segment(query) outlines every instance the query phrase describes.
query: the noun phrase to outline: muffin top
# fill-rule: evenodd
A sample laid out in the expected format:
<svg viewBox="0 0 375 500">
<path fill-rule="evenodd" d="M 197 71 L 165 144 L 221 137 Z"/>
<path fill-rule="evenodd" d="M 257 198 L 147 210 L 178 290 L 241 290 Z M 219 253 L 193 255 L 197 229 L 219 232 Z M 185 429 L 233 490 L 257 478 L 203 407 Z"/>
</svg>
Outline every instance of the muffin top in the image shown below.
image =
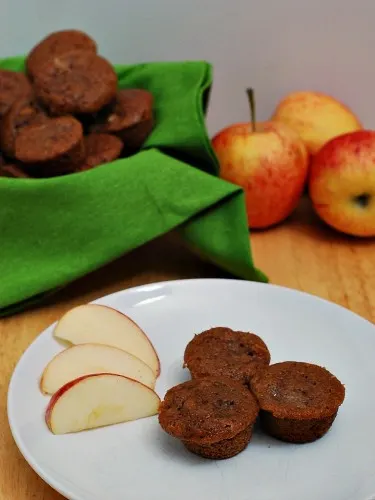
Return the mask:
<svg viewBox="0 0 375 500">
<path fill-rule="evenodd" d="M 8 70 L 2 69 L 0 71 L 0 116 L 4 115 L 15 101 L 24 97 L 28 97 L 32 95 L 32 87 L 25 74 Z"/>
<path fill-rule="evenodd" d="M 46 114 L 38 104 L 33 96 L 29 96 L 16 101 L 12 105 L 4 116 L 0 124 L 0 144 L 2 149 L 8 156 L 13 157 L 15 153 L 15 141 L 18 134 L 22 128 L 33 123 L 42 123 L 48 120 L 48 118 Z"/>
<path fill-rule="evenodd" d="M 230 379 L 212 377 L 201 379 L 193 380 L 179 384 L 168 391 L 160 407 L 159 414 L 159 423 L 164 430 L 171 435 L 182 440 L 196 443 L 209 445 L 223 440 L 232 438 L 254 422 L 259 410 L 258 404 L 251 392 L 239 383 Z"/>
<path fill-rule="evenodd" d="M 286 361 L 261 368 L 251 381 L 251 388 L 259 402 L 261 409 L 270 412 L 275 418 L 294 419 L 318 419 L 328 417 L 335 413 L 344 400 L 345 394 L 345 388 L 338 379 L 327 370 L 317 365 L 302 362 Z"/>
<path fill-rule="evenodd" d="M 47 60 L 38 70 L 34 80 L 34 88 L 37 96 L 52 114 L 74 114 L 95 113 L 108 104 L 115 98 L 117 87 L 117 76 L 113 67 L 107 60 L 93 53 L 78 51 L 71 51 Z"/>
<path fill-rule="evenodd" d="M 86 136 L 84 140 L 86 156 L 85 161 L 85 167 L 90 168 L 116 160 L 120 156 L 123 146 L 122 141 L 117 137 L 109 134 L 99 133 L 94 133 Z"/>
<path fill-rule="evenodd" d="M 116 133 L 150 119 L 152 117 L 153 97 L 151 93 L 142 89 L 122 89 L 117 92 L 115 100 L 111 106 L 97 121 L 92 127 L 92 131 L 109 132 Z"/>
<path fill-rule="evenodd" d="M 79 121 L 72 117 L 67 116 L 48 120 L 40 124 L 32 124 L 22 128 L 17 136 L 15 143 L 15 154 L 17 159 L 26 163 L 32 163 L 43 162 L 57 159 L 61 156 L 69 152 L 83 140 L 83 133 L 82 126 Z"/>
<path fill-rule="evenodd" d="M 259 365 L 268 365 L 270 361 L 270 353 L 264 341 L 258 336 L 252 333 L 238 331 L 234 331 L 229 328 L 221 327 L 217 327 L 205 331 L 197 335 L 190 341 L 185 350 L 184 359 L 185 364 L 189 369 L 193 378 L 199 378 L 207 376 L 222 376 L 229 377 L 247 384 Z"/>
<path fill-rule="evenodd" d="M 26 60 L 26 66 L 28 74 L 32 77 L 34 77 L 41 65 L 45 64 L 45 61 L 73 50 L 79 50 L 85 52 L 90 52 L 95 54 L 97 51 L 97 46 L 95 41 L 87 34 L 79 30 L 61 30 L 50 34 L 40 41 L 30 52 Z"/>
</svg>

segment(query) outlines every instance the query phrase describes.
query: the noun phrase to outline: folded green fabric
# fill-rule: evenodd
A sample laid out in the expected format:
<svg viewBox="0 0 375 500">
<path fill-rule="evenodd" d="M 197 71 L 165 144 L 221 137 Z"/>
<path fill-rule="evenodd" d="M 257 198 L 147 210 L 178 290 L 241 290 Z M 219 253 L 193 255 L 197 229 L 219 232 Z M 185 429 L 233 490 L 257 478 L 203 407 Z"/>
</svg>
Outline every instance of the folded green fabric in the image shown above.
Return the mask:
<svg viewBox="0 0 375 500">
<path fill-rule="evenodd" d="M 211 66 L 204 62 L 183 62 L 179 63 L 155 63 L 116 67 L 120 87 L 141 87 L 149 89 L 155 96 L 155 112 L 157 125 L 140 153 L 85 172 L 48 179 L 16 179 L 0 178 L 0 315 L 6 315 L 28 306 L 48 293 L 102 266 L 154 238 L 175 228 L 179 230 L 188 243 L 202 255 L 238 277 L 267 282 L 265 275 L 254 267 L 249 242 L 243 193 L 240 188 L 217 178 L 217 165 L 204 124 L 204 114 L 212 81 Z M 12 58 L 0 62 L 0 67 L 23 71 L 24 58 Z"/>
</svg>

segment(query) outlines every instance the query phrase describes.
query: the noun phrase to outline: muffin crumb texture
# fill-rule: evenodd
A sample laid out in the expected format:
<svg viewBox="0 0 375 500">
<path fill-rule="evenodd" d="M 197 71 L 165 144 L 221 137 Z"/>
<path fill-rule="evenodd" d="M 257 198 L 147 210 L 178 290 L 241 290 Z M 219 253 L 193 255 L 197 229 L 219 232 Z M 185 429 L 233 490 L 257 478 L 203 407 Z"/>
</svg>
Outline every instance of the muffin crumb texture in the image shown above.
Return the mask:
<svg viewBox="0 0 375 500">
<path fill-rule="evenodd" d="M 195 453 L 208 458 L 228 458 L 237 454 L 244 449 L 250 440 L 252 433 L 252 428 L 258 414 L 259 408 L 257 401 L 250 391 L 234 380 L 217 377 L 206 377 L 206 378 L 188 381 L 172 388 L 168 391 L 161 405 L 159 412 L 159 422 L 162 428 L 169 434 L 182 441 L 186 448 Z"/>
<path fill-rule="evenodd" d="M 215 327 L 195 335 L 186 347 L 184 355 L 184 367 L 189 369 L 192 379 L 168 389 L 159 411 L 159 423 L 163 430 L 183 443 L 186 449 L 205 458 L 216 459 L 230 458 L 245 450 L 251 440 L 254 424 L 258 417 L 263 431 L 276 439 L 291 443 L 309 443 L 323 437 L 332 426 L 345 397 L 345 389 L 342 383 L 325 368 L 311 363 L 288 361 L 270 364 L 271 354 L 264 340 L 254 333 L 235 331 L 226 327 Z"/>
<path fill-rule="evenodd" d="M 290 361 L 275 364 L 261 370 L 255 375 L 251 382 L 251 389 L 259 402 L 261 410 L 260 417 L 261 423 L 266 432 L 281 440 L 298 443 L 310 442 L 320 438 L 330 429 L 336 417 L 338 410 L 345 398 L 345 389 L 339 380 L 326 369 L 316 365 L 308 363 Z"/>
<path fill-rule="evenodd" d="M 222 376 L 234 379 L 241 382 L 245 385 L 249 384 L 252 377 L 260 366 L 267 365 L 270 363 L 270 353 L 265 343 L 260 337 L 253 333 L 235 331 L 229 328 L 219 327 L 215 327 L 194 336 L 185 349 L 184 359 L 184 363 L 191 373 L 192 378 L 201 378 L 207 376 Z"/>
</svg>

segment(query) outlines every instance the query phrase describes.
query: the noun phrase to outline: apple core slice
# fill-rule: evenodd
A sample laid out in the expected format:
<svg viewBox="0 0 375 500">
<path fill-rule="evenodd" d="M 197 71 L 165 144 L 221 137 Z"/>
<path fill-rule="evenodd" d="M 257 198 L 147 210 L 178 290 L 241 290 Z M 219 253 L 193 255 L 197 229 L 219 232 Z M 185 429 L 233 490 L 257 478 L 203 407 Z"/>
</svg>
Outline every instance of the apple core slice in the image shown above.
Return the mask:
<svg viewBox="0 0 375 500">
<path fill-rule="evenodd" d="M 101 344 L 86 343 L 72 346 L 56 355 L 48 364 L 44 370 L 40 383 L 40 387 L 43 393 L 48 394 L 53 394 L 64 385 L 69 382 L 85 375 L 100 373 L 113 373 L 126 376 L 140 382 L 149 387 L 154 388 L 155 382 L 155 375 L 151 368 L 138 358 L 124 350 Z"/>
<path fill-rule="evenodd" d="M 157 414 L 160 403 L 160 398 L 153 390 L 137 381 L 117 374 L 103 373 L 85 376 L 74 380 L 61 387 L 52 397 L 46 411 L 45 418 L 48 428 L 55 434 L 66 434 L 135 420 L 148 417 Z"/>
<path fill-rule="evenodd" d="M 160 363 L 156 352 L 152 344 L 145 333 L 134 321 L 124 314 L 110 307 L 94 304 L 88 304 L 73 308 L 62 317 L 57 324 L 54 331 L 54 336 L 59 339 L 74 344 L 97 343 L 116 347 L 136 356 L 150 367 L 157 377 L 160 372 Z"/>
</svg>

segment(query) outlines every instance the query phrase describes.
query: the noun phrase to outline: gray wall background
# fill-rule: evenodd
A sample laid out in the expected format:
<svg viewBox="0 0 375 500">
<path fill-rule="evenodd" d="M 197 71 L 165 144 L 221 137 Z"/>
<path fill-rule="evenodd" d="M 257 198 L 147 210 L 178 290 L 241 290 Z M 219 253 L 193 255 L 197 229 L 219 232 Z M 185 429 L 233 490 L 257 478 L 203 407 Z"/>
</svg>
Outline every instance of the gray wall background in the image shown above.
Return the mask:
<svg viewBox="0 0 375 500">
<path fill-rule="evenodd" d="M 243 88 L 250 85 L 256 88 L 259 119 L 267 118 L 280 98 L 288 91 L 306 89 L 321 90 L 332 94 L 352 107 L 367 127 L 375 127 L 375 0 L 262 0 L 2 0 L 0 22 L 0 56 L 18 55 L 25 52 L 44 35 L 53 30 L 71 27 L 85 30 L 97 39 L 103 55 L 118 63 L 130 63 L 161 60 L 206 59 L 212 62 L 215 68 L 215 79 L 208 121 L 209 131 L 213 133 L 232 122 L 246 120 L 249 113 Z"/>
</svg>

